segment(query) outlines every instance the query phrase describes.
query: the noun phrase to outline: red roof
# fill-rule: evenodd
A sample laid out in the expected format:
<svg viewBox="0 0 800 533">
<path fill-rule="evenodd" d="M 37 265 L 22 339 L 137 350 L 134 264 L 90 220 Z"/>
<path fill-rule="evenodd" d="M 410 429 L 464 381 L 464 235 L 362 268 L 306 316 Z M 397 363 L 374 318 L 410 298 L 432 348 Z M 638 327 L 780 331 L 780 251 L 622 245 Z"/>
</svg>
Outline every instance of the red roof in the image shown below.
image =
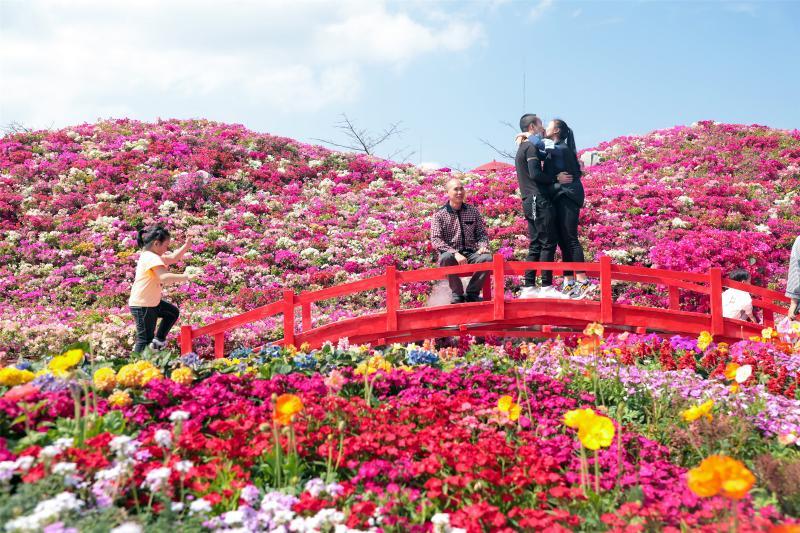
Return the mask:
<svg viewBox="0 0 800 533">
<path fill-rule="evenodd" d="M 495 160 L 484 164 L 472 170 L 472 172 L 495 172 L 512 168 L 514 168 L 514 165 L 502 162 L 498 162 Z"/>
</svg>

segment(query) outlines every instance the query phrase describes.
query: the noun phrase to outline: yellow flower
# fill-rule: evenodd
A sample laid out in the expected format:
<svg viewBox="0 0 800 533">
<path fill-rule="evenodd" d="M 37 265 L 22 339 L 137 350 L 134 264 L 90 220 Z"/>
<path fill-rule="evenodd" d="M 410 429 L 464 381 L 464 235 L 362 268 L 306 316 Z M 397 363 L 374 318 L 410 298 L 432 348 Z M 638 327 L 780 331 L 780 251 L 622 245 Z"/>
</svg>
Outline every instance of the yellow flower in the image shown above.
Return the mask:
<svg viewBox="0 0 800 533">
<path fill-rule="evenodd" d="M 129 394 L 125 391 L 121 391 L 117 390 L 108 397 L 108 402 L 110 406 L 115 407 L 124 407 L 128 406 L 132 404 L 132 400 Z"/>
<path fill-rule="evenodd" d="M 688 422 L 692 422 L 702 417 L 706 417 L 708 420 L 712 420 L 712 415 L 710 414 L 714 404 L 714 401 L 710 399 L 703 403 L 697 406 L 693 406 L 681 412 L 681 417 Z"/>
<path fill-rule="evenodd" d="M 761 336 L 763 339 L 768 340 L 772 338 L 777 338 L 779 335 L 776 330 L 775 331 L 772 327 L 768 327 L 763 329 L 762 328 Z"/>
<path fill-rule="evenodd" d="M 311 347 L 310 343 L 306 342 L 305 342 L 301 344 L 300 348 L 300 352 L 305 353 L 309 353 L 311 349 Z"/>
<path fill-rule="evenodd" d="M 293 394 L 282 394 L 277 398 L 273 418 L 279 425 L 289 425 L 293 420 L 294 416 L 303 410 L 304 406 L 301 399 L 297 396 Z"/>
<path fill-rule="evenodd" d="M 564 415 L 564 424 L 571 428 L 579 428 L 594 417 L 598 415 L 591 409 L 587 408 L 588 409 L 577 409 L 569 411 Z"/>
<path fill-rule="evenodd" d="M 724 496 L 736 500 L 744 498 L 755 483 L 755 478 L 743 463 L 727 456 L 721 455 L 712 455 L 702 461 L 699 466 L 690 470 L 687 475 L 687 482 L 690 490 L 700 497 L 710 497 L 720 493 Z"/>
<path fill-rule="evenodd" d="M 192 369 L 184 366 L 179 368 L 175 369 L 170 376 L 173 381 L 182 385 L 190 385 L 194 379 L 194 375 Z"/>
<path fill-rule="evenodd" d="M 137 387 L 140 385 L 142 370 L 133 364 L 126 364 L 117 372 L 117 382 L 124 387 Z"/>
<path fill-rule="evenodd" d="M 604 332 L 604 327 L 599 323 L 594 322 L 587 325 L 583 332 L 584 335 L 602 337 Z"/>
<path fill-rule="evenodd" d="M 95 371 L 93 375 L 93 382 L 96 389 L 106 392 L 112 390 L 116 385 L 116 375 L 113 369 L 108 367 L 104 367 Z"/>
<path fill-rule="evenodd" d="M 366 363 L 362 363 L 357 366 L 354 372 L 357 375 L 370 375 L 375 373 L 380 370 L 387 372 L 392 371 L 392 364 L 380 355 L 375 355 L 369 359 Z"/>
<path fill-rule="evenodd" d="M 72 349 L 62 354 L 62 358 L 63 356 L 72 367 L 76 366 L 82 361 L 84 354 L 83 349 Z"/>
<path fill-rule="evenodd" d="M 713 341 L 713 336 L 707 331 L 702 331 L 697 341 L 697 345 L 699 350 L 704 351 Z"/>
<path fill-rule="evenodd" d="M 497 407 L 499 411 L 507 414 L 509 420 L 516 421 L 519 417 L 521 413 L 521 406 L 515 402 L 513 400 L 511 396 L 505 395 L 498 399 Z"/>
<path fill-rule="evenodd" d="M 53 374 L 58 377 L 63 377 L 67 376 L 70 370 L 81 362 L 84 354 L 83 350 L 79 349 L 74 349 L 68 351 L 63 354 L 58 356 L 54 356 L 48 364 L 48 367 Z"/>
<path fill-rule="evenodd" d="M 596 450 L 602 447 L 606 447 L 610 446 L 615 435 L 615 428 L 610 418 L 603 416 L 596 415 L 584 421 L 580 426 L 578 432 L 578 436 L 581 442 L 586 449 Z"/>
<path fill-rule="evenodd" d="M 0 370 L 0 385 L 10 387 L 27 383 L 33 380 L 35 377 L 34 373 L 27 370 L 21 370 L 14 367 L 6 367 L 1 369 Z"/>
<path fill-rule="evenodd" d="M 154 379 L 162 379 L 163 375 L 160 369 L 151 366 L 151 367 L 144 369 L 141 374 L 140 381 L 140 386 L 144 386 Z"/>
</svg>

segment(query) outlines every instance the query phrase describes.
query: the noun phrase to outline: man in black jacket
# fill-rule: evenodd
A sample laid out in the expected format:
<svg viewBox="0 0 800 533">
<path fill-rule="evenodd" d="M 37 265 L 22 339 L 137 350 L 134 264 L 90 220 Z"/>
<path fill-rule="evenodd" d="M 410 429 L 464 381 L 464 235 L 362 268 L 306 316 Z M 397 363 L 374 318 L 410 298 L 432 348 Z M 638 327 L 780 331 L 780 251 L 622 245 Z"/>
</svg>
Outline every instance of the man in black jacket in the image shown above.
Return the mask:
<svg viewBox="0 0 800 533">
<path fill-rule="evenodd" d="M 541 121 L 535 114 L 524 114 L 520 120 L 521 131 L 530 135 L 529 139 L 522 141 L 519 145 L 515 160 L 516 171 L 522 200 L 523 211 L 528 227 L 529 246 L 526 261 L 537 262 L 550 262 L 554 260 L 558 239 L 555 206 L 553 202 L 554 186 L 552 179 L 543 173 L 539 152 L 535 144 L 544 132 Z M 559 297 L 560 293 L 552 288 L 552 271 L 541 271 L 542 291 L 536 292 L 536 270 L 525 272 L 523 287 L 520 297 L 525 298 L 538 297 Z"/>
</svg>

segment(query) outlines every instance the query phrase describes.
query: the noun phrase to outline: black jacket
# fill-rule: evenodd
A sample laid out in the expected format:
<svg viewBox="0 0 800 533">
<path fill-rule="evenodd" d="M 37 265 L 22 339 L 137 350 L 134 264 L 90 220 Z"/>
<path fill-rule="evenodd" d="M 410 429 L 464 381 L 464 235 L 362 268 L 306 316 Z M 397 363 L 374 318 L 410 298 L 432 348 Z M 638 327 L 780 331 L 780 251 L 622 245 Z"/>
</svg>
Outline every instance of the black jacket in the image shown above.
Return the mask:
<svg viewBox="0 0 800 533">
<path fill-rule="evenodd" d="M 541 194 L 547 194 L 549 189 L 552 189 L 552 180 L 543 173 L 538 150 L 534 145 L 527 141 L 520 143 L 515 159 L 515 164 L 519 187 L 523 203 Z"/>
<path fill-rule="evenodd" d="M 557 173 L 553 167 L 552 163 L 549 159 L 545 159 L 543 164 L 545 177 L 552 185 L 551 193 L 553 198 L 558 199 L 565 197 L 576 203 L 578 207 L 583 207 L 585 199 L 585 194 L 581 180 L 582 172 L 575 152 L 563 145 L 563 141 L 560 141 L 561 147 L 565 153 L 564 161 L 566 166 L 566 171 L 573 176 L 573 182 L 568 184 L 559 184 L 557 181 Z"/>
</svg>

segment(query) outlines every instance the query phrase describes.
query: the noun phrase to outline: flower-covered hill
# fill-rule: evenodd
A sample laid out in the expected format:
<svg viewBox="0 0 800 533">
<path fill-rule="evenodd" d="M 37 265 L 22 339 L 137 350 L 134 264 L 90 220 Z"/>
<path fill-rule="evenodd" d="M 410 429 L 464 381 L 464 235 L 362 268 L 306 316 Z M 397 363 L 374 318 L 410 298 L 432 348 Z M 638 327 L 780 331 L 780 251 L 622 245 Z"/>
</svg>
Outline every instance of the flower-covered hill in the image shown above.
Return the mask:
<svg viewBox="0 0 800 533">
<path fill-rule="evenodd" d="M 137 253 L 134 240 L 136 227 L 158 221 L 167 223 L 177 240 L 192 238 L 190 265 L 203 268 L 199 283 L 173 289 L 170 298 L 180 303 L 184 318 L 196 323 L 275 300 L 284 286 L 303 291 L 380 273 L 390 263 L 406 270 L 431 263 L 434 256 L 428 242 L 428 217 L 444 199 L 442 185 L 454 173 L 445 169 L 433 172 L 370 157 L 338 153 L 285 138 L 251 132 L 241 126 L 199 120 L 146 123 L 120 119 L 59 130 L 13 134 L 0 139 L 0 350 L 9 356 L 51 353 L 71 340 L 88 339 L 101 350 L 121 354 L 129 349 L 132 329 L 125 305 Z M 583 236 L 589 260 L 605 253 L 620 262 L 702 271 L 711 266 L 749 266 L 757 283 L 781 287 L 792 239 L 798 232 L 796 189 L 800 175 L 800 132 L 705 122 L 692 127 L 678 127 L 639 137 L 619 138 L 597 147 L 602 162 L 586 170 L 587 204 L 583 214 Z M 471 201 L 479 206 L 487 218 L 494 250 L 521 259 L 527 243 L 512 171 L 482 176 L 466 175 Z M 380 304 L 380 293 L 369 299 L 314 311 L 319 320 L 330 320 L 359 306 Z M 633 287 L 621 287 L 621 297 L 641 302 L 656 297 Z M 424 301 L 428 287 L 421 285 L 404 294 L 412 303 Z M 269 332 L 274 325 L 265 322 L 259 333 Z"/>
</svg>

